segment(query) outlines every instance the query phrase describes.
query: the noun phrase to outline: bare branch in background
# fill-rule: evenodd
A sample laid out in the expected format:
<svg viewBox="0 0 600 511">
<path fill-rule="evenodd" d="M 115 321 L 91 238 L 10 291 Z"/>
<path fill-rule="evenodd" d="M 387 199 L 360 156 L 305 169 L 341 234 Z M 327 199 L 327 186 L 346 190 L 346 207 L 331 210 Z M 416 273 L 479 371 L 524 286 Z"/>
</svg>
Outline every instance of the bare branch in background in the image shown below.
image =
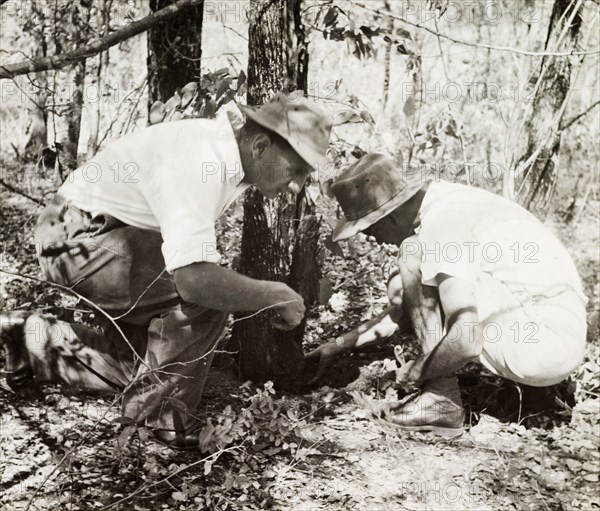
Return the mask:
<svg viewBox="0 0 600 511">
<path fill-rule="evenodd" d="M 567 129 L 581 118 L 586 115 L 591 111 L 597 106 L 600 104 L 600 100 L 598 100 L 582 112 L 578 114 L 560 126 L 560 130 L 564 130 Z"/>
<path fill-rule="evenodd" d="M 12 78 L 16 76 L 28 73 L 61 68 L 69 64 L 95 55 L 125 40 L 144 32 L 157 24 L 173 17 L 185 10 L 202 4 L 203 0 L 180 0 L 168 6 L 102 38 L 96 39 L 89 44 L 76 50 L 58 55 L 12 64 L 0 67 L 0 79 Z"/>
<path fill-rule="evenodd" d="M 588 51 L 551 52 L 539 52 L 524 50 L 518 48 L 503 46 L 496 46 L 484 43 L 478 43 L 461 40 L 439 32 L 423 25 L 409 21 L 399 16 L 381 9 L 374 8 L 358 2 L 351 2 L 353 5 L 382 16 L 398 20 L 406 24 L 425 31 L 436 36 L 453 42 L 461 45 L 508 52 L 520 55 L 539 57 L 552 56 L 560 56 L 593 55 L 600 54 L 600 49 Z"/>
</svg>

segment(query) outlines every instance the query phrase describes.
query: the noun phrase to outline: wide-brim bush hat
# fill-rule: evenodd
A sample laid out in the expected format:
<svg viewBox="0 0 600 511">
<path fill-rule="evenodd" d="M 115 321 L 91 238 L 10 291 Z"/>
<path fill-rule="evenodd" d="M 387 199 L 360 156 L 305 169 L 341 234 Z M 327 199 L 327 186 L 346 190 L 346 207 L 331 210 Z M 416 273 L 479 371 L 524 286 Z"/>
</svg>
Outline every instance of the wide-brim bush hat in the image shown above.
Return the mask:
<svg viewBox="0 0 600 511">
<path fill-rule="evenodd" d="M 331 186 L 331 190 L 340 205 L 344 215 L 337 223 L 332 236 L 333 242 L 348 238 L 369 227 L 390 213 L 413 197 L 421 188 L 425 181 L 415 174 L 408 175 L 404 173 L 401 158 L 398 164 L 382 154 L 372 153 L 366 155 L 351 165 L 340 174 Z"/>
<path fill-rule="evenodd" d="M 296 153 L 315 170 L 323 170 L 330 161 L 326 155 L 333 121 L 311 101 L 304 97 L 302 91 L 296 91 L 289 94 L 279 92 L 268 102 L 259 107 L 239 106 L 242 112 L 250 119 L 262 126 L 276 133 L 286 140 Z"/>
</svg>

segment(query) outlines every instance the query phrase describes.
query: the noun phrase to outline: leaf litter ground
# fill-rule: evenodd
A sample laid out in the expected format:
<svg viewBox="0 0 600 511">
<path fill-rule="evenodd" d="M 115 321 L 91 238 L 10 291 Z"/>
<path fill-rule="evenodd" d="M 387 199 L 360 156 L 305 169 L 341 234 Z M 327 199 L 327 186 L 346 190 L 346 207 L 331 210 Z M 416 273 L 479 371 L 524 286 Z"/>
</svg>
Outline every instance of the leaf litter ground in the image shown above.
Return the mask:
<svg viewBox="0 0 600 511">
<path fill-rule="evenodd" d="M 289 407 L 308 417 L 308 426 L 296 445 L 265 446 L 242 443 L 207 463 L 205 454 L 176 452 L 151 441 L 140 444 L 136 437 L 121 450 L 114 448 L 121 426 L 110 421 L 119 416 L 118 407 L 109 407 L 115 397 L 55 386 L 46 387 L 43 403 L 22 402 L 2 382 L 0 392 L 1 435 L 0 478 L 0 505 L 2 509 L 64 509 L 182 509 L 395 509 L 588 509 L 600 507 L 598 492 L 599 455 L 598 338 L 593 334 L 585 362 L 569 383 L 541 391 L 518 387 L 470 365 L 461 372 L 460 380 L 470 428 L 459 438 L 439 439 L 424 433 L 404 433 L 377 419 L 347 396 L 350 390 L 374 398 L 394 397 L 396 389 L 388 374 L 386 361 L 393 361 L 393 344 L 402 343 L 408 351 L 417 349 L 410 335 L 402 332 L 383 345 L 340 360 L 320 389 L 286 397 Z M 348 250 L 345 259 L 328 254 L 324 271 L 335 289 L 327 306 L 318 306 L 311 314 L 306 344 L 307 350 L 350 329 L 385 306 L 385 275 L 390 256 L 363 241 Z M 0 238 L 2 245 L 2 269 L 38 276 L 32 232 L 37 211 L 32 201 L 1 191 Z M 30 308 L 59 313 L 66 319 L 86 317 L 83 305 L 43 285 L 2 275 L 0 306 L 5 309 Z M 239 382 L 226 355 L 220 357 L 211 373 L 199 412 L 206 417 L 217 417 L 227 404 L 238 410 L 242 403 Z M 590 311 L 597 311 L 598 277 L 593 255 L 583 252 L 576 259 L 591 300 Z M 238 244 L 239 211 L 221 222 L 222 243 L 227 250 Z M 583 226 L 566 244 L 589 243 L 591 226 Z"/>
</svg>

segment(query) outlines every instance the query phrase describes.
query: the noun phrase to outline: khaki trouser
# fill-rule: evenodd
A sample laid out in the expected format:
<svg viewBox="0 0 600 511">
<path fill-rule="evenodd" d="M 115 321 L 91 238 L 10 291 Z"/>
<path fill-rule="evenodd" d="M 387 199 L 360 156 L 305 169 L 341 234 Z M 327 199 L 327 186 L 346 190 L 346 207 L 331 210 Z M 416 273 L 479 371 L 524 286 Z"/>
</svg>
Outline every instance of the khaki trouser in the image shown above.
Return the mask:
<svg viewBox="0 0 600 511">
<path fill-rule="evenodd" d="M 217 342 L 223 333 L 227 314 L 183 302 L 177 294 L 172 276 L 167 273 L 160 248 L 162 243 L 160 233 L 128 226 L 107 215 L 94 217 L 68 204 L 58 194 L 39 217 L 36 229 L 36 248 L 43 273 L 49 281 L 68 286 L 100 307 L 114 318 L 127 339 L 129 344 L 108 319 L 99 317 L 105 324 L 102 332 L 84 325 L 33 318 L 26 325 L 26 339 L 36 379 L 48 382 L 60 381 L 96 390 L 113 390 L 127 387 L 123 401 L 123 414 L 136 419 L 140 413 L 149 414 L 146 425 L 162 429 L 189 429 L 196 422 L 192 416 L 198 406 Z"/>
</svg>

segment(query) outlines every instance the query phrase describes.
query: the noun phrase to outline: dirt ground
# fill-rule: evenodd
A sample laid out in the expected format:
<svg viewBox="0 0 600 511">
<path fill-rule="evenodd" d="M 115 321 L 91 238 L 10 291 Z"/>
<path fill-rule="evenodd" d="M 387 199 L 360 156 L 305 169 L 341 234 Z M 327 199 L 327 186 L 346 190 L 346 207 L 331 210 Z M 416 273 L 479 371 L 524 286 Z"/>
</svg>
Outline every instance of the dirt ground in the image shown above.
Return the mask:
<svg viewBox="0 0 600 511">
<path fill-rule="evenodd" d="M 153 510 L 240 509 L 336 510 L 341 509 L 461 509 L 470 510 L 503 509 L 559 510 L 600 508 L 598 489 L 600 462 L 598 339 L 594 330 L 585 362 L 568 383 L 541 391 L 515 386 L 471 366 L 461 372 L 460 379 L 467 415 L 467 431 L 458 438 L 440 439 L 425 433 L 405 433 L 378 419 L 353 401 L 347 391 L 355 390 L 379 399 L 394 393 L 393 384 L 385 376 L 385 359 L 393 359 L 393 344 L 406 339 L 396 337 L 385 345 L 340 361 L 322 388 L 284 397 L 290 409 L 297 409 L 307 422 L 296 441 L 273 446 L 255 445 L 245 440 L 213 455 L 176 452 L 150 440 L 144 442 L 137 437 L 120 449 L 115 445 L 122 426 L 111 421 L 120 415 L 112 395 L 99 395 L 57 386 L 46 387 L 43 403 L 24 402 L 18 398 L 0 381 L 0 508 L 8 510 L 89 509 Z M 310 315 L 307 349 L 360 323 L 385 304 L 384 288 L 377 273 L 363 271 L 372 261 L 372 246 L 363 245 L 355 259 L 327 257 L 325 272 L 337 287 L 328 306 L 320 306 Z M 2 270 L 39 275 L 33 251 L 32 228 L 37 211 L 35 203 L 1 190 L 0 242 L 2 246 Z M 597 329 L 598 283 L 596 248 L 584 249 L 597 241 L 597 217 L 584 217 L 578 227 L 556 226 L 569 248 L 579 247 L 574 255 L 590 297 L 590 325 Z M 2 275 L 0 309 L 37 308 L 53 311 L 59 307 L 76 317 L 80 306 L 48 287 Z M 227 404 L 238 410 L 242 405 L 240 383 L 225 359 L 217 362 L 207 383 L 200 414 L 214 418 Z M 234 245 L 233 235 L 222 243 Z"/>
</svg>

